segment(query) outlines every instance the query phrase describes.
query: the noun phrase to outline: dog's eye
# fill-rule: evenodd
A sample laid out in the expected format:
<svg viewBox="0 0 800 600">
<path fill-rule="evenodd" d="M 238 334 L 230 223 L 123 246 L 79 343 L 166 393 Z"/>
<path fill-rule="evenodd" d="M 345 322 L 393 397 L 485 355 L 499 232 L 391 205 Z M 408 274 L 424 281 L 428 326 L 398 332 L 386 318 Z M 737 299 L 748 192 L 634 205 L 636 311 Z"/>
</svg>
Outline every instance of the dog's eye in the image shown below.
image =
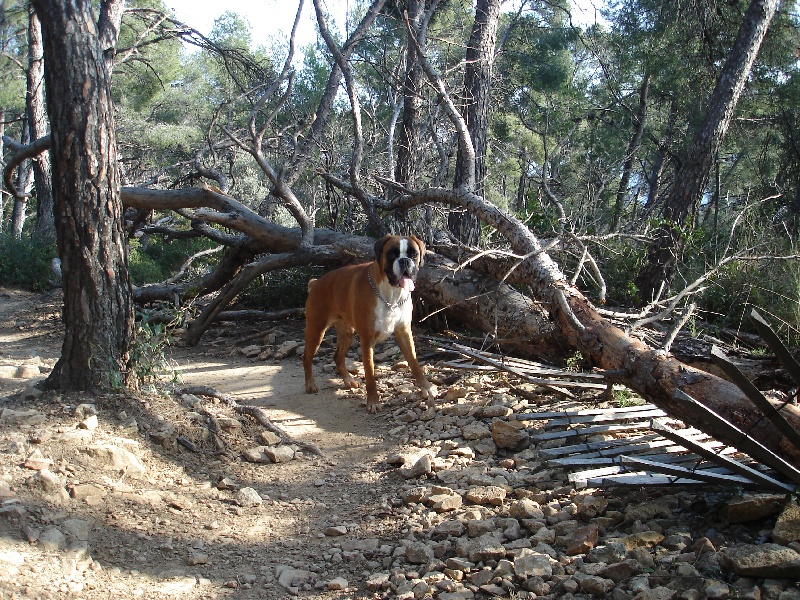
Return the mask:
<svg viewBox="0 0 800 600">
<path fill-rule="evenodd" d="M 417 254 L 416 251 L 412 250 L 409 250 L 407 254 L 409 258 L 413 259 L 416 258 Z"/>
</svg>

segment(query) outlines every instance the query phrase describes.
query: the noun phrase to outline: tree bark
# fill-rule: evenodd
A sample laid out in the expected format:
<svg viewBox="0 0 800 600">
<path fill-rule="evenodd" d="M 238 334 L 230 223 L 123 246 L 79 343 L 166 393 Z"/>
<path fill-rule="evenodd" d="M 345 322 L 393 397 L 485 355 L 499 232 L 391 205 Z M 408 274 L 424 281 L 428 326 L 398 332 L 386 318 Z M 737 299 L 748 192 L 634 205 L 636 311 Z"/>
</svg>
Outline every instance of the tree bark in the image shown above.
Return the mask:
<svg viewBox="0 0 800 600">
<path fill-rule="evenodd" d="M 44 59 L 40 21 L 35 11 L 30 11 L 28 36 L 29 42 L 29 66 L 27 76 L 27 109 L 29 117 L 30 136 L 33 141 L 48 135 L 48 127 L 44 94 Z M 43 243 L 55 243 L 56 237 L 54 215 L 50 156 L 49 152 L 44 152 L 33 161 L 33 169 L 37 203 L 37 213 L 33 231 L 34 238 Z"/>
<path fill-rule="evenodd" d="M 467 172 L 471 167 L 471 162 L 465 158 L 463 147 L 460 143 L 456 163 L 455 188 L 467 186 L 468 190 L 482 196 L 486 170 L 488 119 L 491 84 L 491 78 L 499 19 L 501 0 L 477 0 L 472 32 L 467 47 L 464 80 L 464 102 L 461 111 L 473 144 L 474 152 L 474 172 Z M 473 214 L 455 209 L 448 216 L 448 229 L 460 241 L 469 245 L 477 245 L 480 235 L 480 223 Z"/>
<path fill-rule="evenodd" d="M 635 279 L 642 304 L 650 302 L 658 293 L 664 283 L 669 284 L 674 276 L 676 267 L 683 250 L 683 237 L 680 231 L 692 206 L 699 200 L 706 186 L 711 168 L 723 141 L 735 109 L 770 23 L 776 11 L 779 0 L 752 0 L 746 12 L 735 43 L 727 58 L 710 99 L 708 109 L 701 126 L 694 136 L 692 143 L 664 207 L 664 217 L 666 221 L 655 233 L 653 243 L 648 251 L 648 259 Z"/>
<path fill-rule="evenodd" d="M 128 386 L 134 383 L 129 354 L 133 333 L 133 308 L 127 266 L 127 246 L 122 227 L 122 211 L 109 74 L 93 13 L 93 3 L 88 0 L 31 0 L 35 10 L 42 17 L 47 105 L 52 129 L 53 185 L 57 240 L 63 275 L 65 337 L 60 358 L 46 382 L 46 386 L 66 391 Z M 114 1 L 103 3 L 103 14 L 113 7 Z"/>
<path fill-rule="evenodd" d="M 14 239 L 21 239 L 26 215 L 29 192 L 31 169 L 31 160 L 27 159 L 20 162 L 17 168 L 17 175 L 15 187 L 19 192 L 15 197 L 12 213 L 11 222 L 11 231 Z M 29 145 L 31 140 L 27 116 L 23 116 L 21 126 L 22 131 L 20 142 L 20 146 L 24 147 Z"/>
<path fill-rule="evenodd" d="M 410 35 L 415 35 L 418 43 L 414 43 L 409 40 L 406 53 L 406 67 L 402 90 L 403 95 L 401 126 L 397 142 L 397 158 L 394 173 L 394 180 L 407 185 L 413 184 L 415 175 L 414 168 L 418 148 L 419 112 L 421 104 L 421 88 L 422 74 L 418 54 L 425 49 L 424 31 L 421 26 L 425 4 L 424 0 L 408 0 L 406 11 L 411 30 Z M 395 216 L 395 221 L 398 227 L 397 233 L 409 234 L 407 213 L 403 212 Z"/>
<path fill-rule="evenodd" d="M 616 197 L 613 216 L 610 231 L 614 232 L 618 231 L 623 208 L 628 194 L 628 189 L 636 153 L 640 145 L 645 126 L 647 104 L 650 82 L 650 74 L 646 73 L 640 88 L 638 109 L 634 117 L 634 133 L 627 148 L 623 170 Z"/>
</svg>

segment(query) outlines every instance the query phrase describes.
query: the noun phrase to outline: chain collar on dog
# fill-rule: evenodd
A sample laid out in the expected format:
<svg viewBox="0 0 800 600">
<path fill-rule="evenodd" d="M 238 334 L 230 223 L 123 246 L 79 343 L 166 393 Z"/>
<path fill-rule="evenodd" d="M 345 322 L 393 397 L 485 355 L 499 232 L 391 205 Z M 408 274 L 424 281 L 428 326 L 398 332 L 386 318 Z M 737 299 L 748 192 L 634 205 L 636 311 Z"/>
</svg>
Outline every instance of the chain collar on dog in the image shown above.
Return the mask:
<svg viewBox="0 0 800 600">
<path fill-rule="evenodd" d="M 370 285 L 379 300 L 380 300 L 387 306 L 389 310 L 394 310 L 401 307 L 403 305 L 410 299 L 410 293 L 407 297 L 402 297 L 399 301 L 395 303 L 391 303 L 386 300 L 379 292 L 371 277 L 371 273 L 367 273 Z"/>
</svg>

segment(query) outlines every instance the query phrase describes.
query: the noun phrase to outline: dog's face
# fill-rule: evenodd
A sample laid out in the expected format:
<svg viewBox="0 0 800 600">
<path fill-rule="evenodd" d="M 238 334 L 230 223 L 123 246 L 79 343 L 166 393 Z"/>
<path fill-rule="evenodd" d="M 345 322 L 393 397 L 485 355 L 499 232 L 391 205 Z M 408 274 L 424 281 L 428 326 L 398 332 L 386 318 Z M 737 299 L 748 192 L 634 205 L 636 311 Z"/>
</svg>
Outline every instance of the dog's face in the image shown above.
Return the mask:
<svg viewBox="0 0 800 600">
<path fill-rule="evenodd" d="M 387 235 L 376 242 L 375 247 L 376 259 L 391 285 L 411 291 L 414 289 L 414 282 L 417 276 L 419 268 L 424 263 L 425 245 L 417 236 L 401 236 Z"/>
</svg>

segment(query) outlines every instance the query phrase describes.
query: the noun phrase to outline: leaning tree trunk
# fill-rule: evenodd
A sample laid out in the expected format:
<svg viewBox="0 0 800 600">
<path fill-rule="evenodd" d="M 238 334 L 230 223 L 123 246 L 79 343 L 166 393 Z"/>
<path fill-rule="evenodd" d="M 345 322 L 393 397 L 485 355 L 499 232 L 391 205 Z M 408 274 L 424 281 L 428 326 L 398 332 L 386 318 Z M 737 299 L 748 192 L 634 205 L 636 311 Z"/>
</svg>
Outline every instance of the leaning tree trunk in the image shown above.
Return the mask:
<svg viewBox="0 0 800 600">
<path fill-rule="evenodd" d="M 32 10 L 29 17 L 29 66 L 27 76 L 27 108 L 29 119 L 30 136 L 32 140 L 37 140 L 47 135 L 48 131 L 44 92 L 44 60 L 41 29 L 41 24 L 36 12 Z M 37 213 L 32 235 L 40 242 L 49 243 L 55 242 L 56 238 L 54 215 L 50 156 L 49 152 L 45 152 L 32 162 L 37 203 Z"/>
<path fill-rule="evenodd" d="M 488 121 L 492 68 L 493 64 L 500 10 L 501 0 L 477 0 L 474 21 L 470 39 L 467 46 L 464 79 L 464 104 L 462 108 L 462 115 L 472 140 L 474 151 L 474 164 L 464 156 L 464 147 L 460 143 L 456 163 L 455 188 L 466 186 L 468 190 L 483 197 L 483 185 L 486 175 L 486 164 Z M 481 227 L 475 215 L 455 209 L 448 216 L 448 229 L 459 240 L 469 245 L 477 245 Z"/>
<path fill-rule="evenodd" d="M 626 385 L 670 414 L 691 424 L 696 417 L 683 403 L 674 399 L 675 391 L 680 390 L 716 412 L 795 465 L 800 466 L 800 451 L 775 428 L 736 385 L 706 372 L 685 365 L 666 352 L 650 348 L 644 343 L 631 337 L 600 315 L 589 301 L 574 285 L 570 284 L 558 266 L 543 249 L 541 242 L 516 218 L 503 212 L 482 198 L 463 190 L 430 189 L 418 192 L 410 192 L 401 200 L 387 205 L 383 208 L 408 207 L 427 202 L 443 203 L 469 210 L 507 238 L 516 254 L 528 257 L 517 266 L 517 275 L 528 283 L 536 299 L 549 309 L 550 315 L 569 347 L 576 348 L 612 381 Z M 800 431 L 800 408 L 790 405 L 782 408 L 781 413 L 795 429 Z M 733 445 L 738 441 L 718 433 L 718 438 Z"/>
<path fill-rule="evenodd" d="M 753 0 L 746 12 L 735 43 L 720 74 L 709 102 L 709 107 L 703 122 L 695 136 L 664 207 L 665 223 L 656 230 L 653 243 L 648 250 L 647 261 L 638 274 L 636 282 L 641 302 L 646 304 L 658 295 L 660 289 L 671 282 L 683 250 L 683 237 L 680 230 L 689 214 L 689 210 L 699 199 L 707 183 L 711 168 L 720 148 L 737 104 L 770 23 L 775 13 L 779 0 Z"/>
<path fill-rule="evenodd" d="M 94 22 L 93 3 L 89 0 L 31 0 L 36 12 L 42 17 L 47 105 L 52 129 L 53 177 L 57 240 L 63 275 L 65 336 L 61 357 L 46 382 L 48 386 L 66 391 L 129 385 L 133 383 L 129 355 L 133 329 L 133 308 L 127 266 L 127 246 L 122 227 L 122 205 L 119 194 L 120 179 L 117 165 L 110 80 L 100 35 L 105 29 Z M 103 4 L 103 15 L 114 5 L 113 0 Z"/>
</svg>

